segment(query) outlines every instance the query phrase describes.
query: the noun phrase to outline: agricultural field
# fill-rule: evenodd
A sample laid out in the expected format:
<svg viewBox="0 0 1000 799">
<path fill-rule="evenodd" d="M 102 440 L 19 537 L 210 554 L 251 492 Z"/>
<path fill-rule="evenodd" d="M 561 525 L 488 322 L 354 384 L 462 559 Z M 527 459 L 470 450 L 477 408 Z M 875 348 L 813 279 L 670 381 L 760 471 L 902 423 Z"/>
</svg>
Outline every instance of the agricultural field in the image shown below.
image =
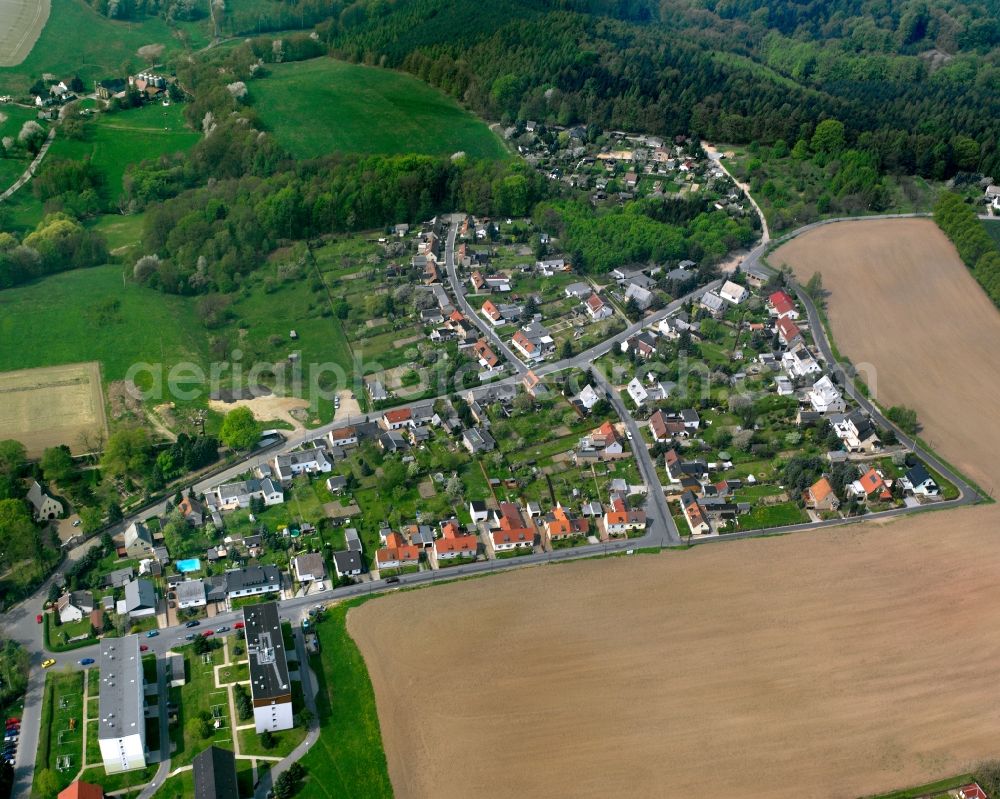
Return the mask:
<svg viewBox="0 0 1000 799">
<path fill-rule="evenodd" d="M 0 373 L 0 395 L 4 396 L 0 408 L 0 436 L 20 440 L 32 456 L 39 456 L 45 448 L 65 443 L 75 450 L 80 451 L 82 436 L 92 436 L 106 432 L 104 401 L 99 363 L 90 362 Z"/>
<path fill-rule="evenodd" d="M 828 317 L 840 352 L 858 368 L 872 366 L 867 382 L 873 396 L 882 406 L 903 405 L 916 409 L 924 440 L 951 463 L 989 491 L 995 484 L 994 458 L 1000 444 L 995 425 L 982 423 L 993 412 L 983 402 L 1000 391 L 1000 357 L 994 345 L 1000 338 L 1000 315 L 960 259 L 952 244 L 931 220 L 865 220 L 824 226 L 793 240 L 768 257 L 772 266 L 790 265 L 802 282 L 818 271 L 822 273 Z M 913 342 L 921 342 L 919 357 L 914 351 Z M 959 412 L 962 404 L 968 404 L 967 412 Z"/>
<path fill-rule="evenodd" d="M 298 158 L 311 158 L 334 152 L 370 154 L 420 153 L 434 155 L 450 155 L 461 150 L 472 157 L 498 159 L 507 157 L 503 144 L 487 125 L 442 93 L 413 77 L 402 73 L 322 58 L 309 61 L 268 66 L 269 76 L 251 84 L 251 97 L 263 123 Z"/>
<path fill-rule="evenodd" d="M 0 8 L 0 67 L 17 66 L 27 57 L 41 33 L 48 19 L 51 8 L 50 0 L 6 0 Z"/>
</svg>

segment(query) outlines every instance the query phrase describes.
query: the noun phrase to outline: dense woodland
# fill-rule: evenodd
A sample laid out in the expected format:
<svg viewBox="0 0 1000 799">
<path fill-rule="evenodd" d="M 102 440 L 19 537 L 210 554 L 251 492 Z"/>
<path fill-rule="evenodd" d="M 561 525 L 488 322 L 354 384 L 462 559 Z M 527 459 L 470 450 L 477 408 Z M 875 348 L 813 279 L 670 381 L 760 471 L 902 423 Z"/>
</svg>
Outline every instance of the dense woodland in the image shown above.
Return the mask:
<svg viewBox="0 0 1000 799">
<path fill-rule="evenodd" d="M 1000 307 L 1000 251 L 978 218 L 975 209 L 968 205 L 957 195 L 948 192 L 939 199 L 934 211 L 934 219 L 955 245 L 960 256 L 992 300 Z"/>
</svg>

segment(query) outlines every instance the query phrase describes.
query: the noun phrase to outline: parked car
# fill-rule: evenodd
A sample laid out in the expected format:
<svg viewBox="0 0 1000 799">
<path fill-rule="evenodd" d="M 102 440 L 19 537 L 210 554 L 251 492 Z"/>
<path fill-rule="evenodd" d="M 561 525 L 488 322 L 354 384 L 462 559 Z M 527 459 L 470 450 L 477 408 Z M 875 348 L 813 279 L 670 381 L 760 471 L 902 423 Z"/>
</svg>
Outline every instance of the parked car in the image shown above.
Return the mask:
<svg viewBox="0 0 1000 799">
<path fill-rule="evenodd" d="M 208 637 L 214 635 L 214 631 L 209 629 L 210 630 L 206 630 L 201 633 L 202 637 Z"/>
<path fill-rule="evenodd" d="M 43 621 L 43 615 L 41 614 L 37 614 L 36 617 L 36 623 L 41 624 Z"/>
<path fill-rule="evenodd" d="M 185 635 L 185 640 L 192 640 L 197 636 L 193 633 L 188 633 L 190 634 Z"/>
<path fill-rule="evenodd" d="M 192 628 L 200 625 L 200 621 L 198 620 L 191 620 L 187 622 L 186 621 L 185 626 L 187 628 Z"/>
<path fill-rule="evenodd" d="M 319 592 L 323 592 L 327 590 L 325 585 L 323 582 L 319 582 L 318 584 L 317 582 L 317 591 Z"/>
<path fill-rule="evenodd" d="M 140 645 L 140 652 L 144 652 L 148 651 L 149 647 L 146 645 Z"/>
<path fill-rule="evenodd" d="M 73 527 L 77 527 L 81 525 L 81 521 L 80 519 L 76 519 L 72 524 Z"/>
<path fill-rule="evenodd" d="M 52 658 L 44 659 L 41 664 L 42 668 L 48 668 L 52 666 L 56 663 L 56 660 Z"/>
<path fill-rule="evenodd" d="M 216 632 L 221 634 L 222 633 L 228 632 L 232 629 L 228 626 L 222 626 L 218 628 L 217 627 Z"/>
<path fill-rule="evenodd" d="M 92 658 L 87 657 L 80 660 L 80 666 L 88 666 L 94 664 L 95 660 Z"/>
<path fill-rule="evenodd" d="M 233 624 L 234 629 L 243 629 L 244 627 L 244 622 L 240 621 L 239 621 Z"/>
<path fill-rule="evenodd" d="M 400 578 L 397 576 L 390 576 L 385 579 L 386 584 L 394 584 L 400 582 Z"/>
<path fill-rule="evenodd" d="M 146 637 L 149 638 L 155 637 L 159 635 L 159 632 L 156 630 L 151 630 L 146 633 Z"/>
</svg>

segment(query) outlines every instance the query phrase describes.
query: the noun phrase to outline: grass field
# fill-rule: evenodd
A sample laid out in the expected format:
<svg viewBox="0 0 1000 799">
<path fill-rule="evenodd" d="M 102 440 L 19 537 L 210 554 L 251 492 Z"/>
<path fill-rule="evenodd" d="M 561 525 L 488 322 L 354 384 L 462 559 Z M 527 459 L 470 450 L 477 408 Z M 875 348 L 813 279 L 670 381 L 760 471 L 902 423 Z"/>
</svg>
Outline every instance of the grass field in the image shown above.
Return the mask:
<svg viewBox="0 0 1000 799">
<path fill-rule="evenodd" d="M 51 9 L 49 0 L 5 0 L 0 6 L 0 66 L 11 66 L 19 64 L 30 52 L 47 21 Z"/>
<path fill-rule="evenodd" d="M 123 282 L 120 266 L 109 265 L 51 276 L 36 283 L 0 292 L 0 371 L 28 367 L 48 366 L 92 360 L 100 360 L 104 381 L 122 380 L 131 364 L 142 361 L 172 365 L 182 360 L 204 363 L 205 336 L 192 301 Z"/>
<path fill-rule="evenodd" d="M 8 104 L 0 105 L 0 137 L 10 137 L 16 139 L 24 123 L 30 120 L 37 120 L 37 111 L 33 108 L 24 107 Z M 22 153 L 17 157 L 6 157 L 0 158 L 0 191 L 4 190 L 17 180 L 24 172 L 33 158 L 29 153 Z"/>
<path fill-rule="evenodd" d="M 76 451 L 80 446 L 80 435 L 107 431 L 99 363 L 92 361 L 44 368 L 29 369 L 0 373 L 0 437 L 21 440 L 31 455 L 40 455 L 45 448 L 65 443 Z"/>
<path fill-rule="evenodd" d="M 183 105 L 177 103 L 165 108 L 157 102 L 136 109 L 113 113 L 103 113 L 85 127 L 86 137 L 80 141 L 57 136 L 46 158 L 53 160 L 64 159 L 77 160 L 90 159 L 93 166 L 99 169 L 105 178 L 104 194 L 107 201 L 114 203 L 122 191 L 122 177 L 128 165 L 165 154 L 187 150 L 197 142 L 200 135 L 184 126 Z"/>
<path fill-rule="evenodd" d="M 262 121 L 295 156 L 306 158 L 337 151 L 351 153 L 418 153 L 447 156 L 461 150 L 474 157 L 497 159 L 506 157 L 506 152 L 499 138 L 480 120 L 442 93 L 406 74 L 322 58 L 304 62 L 275 65 L 267 78 L 251 83 L 251 97 Z"/>
<path fill-rule="evenodd" d="M 84 739 L 82 699 L 83 695 L 83 672 L 49 672 L 46 676 L 42 713 L 42 727 L 40 731 L 35 776 L 43 769 L 50 769 L 55 774 L 61 790 L 69 784 L 81 766 Z"/>
<path fill-rule="evenodd" d="M 322 654 L 311 656 L 311 665 L 318 678 L 317 709 L 322 724 L 319 739 L 300 761 L 310 775 L 298 796 L 302 799 L 352 799 L 359 796 L 368 799 L 392 798 L 394 792 L 387 772 L 374 696 L 363 659 L 346 628 L 345 620 L 349 610 L 365 601 L 356 600 L 333 607 L 317 628 Z"/>
</svg>

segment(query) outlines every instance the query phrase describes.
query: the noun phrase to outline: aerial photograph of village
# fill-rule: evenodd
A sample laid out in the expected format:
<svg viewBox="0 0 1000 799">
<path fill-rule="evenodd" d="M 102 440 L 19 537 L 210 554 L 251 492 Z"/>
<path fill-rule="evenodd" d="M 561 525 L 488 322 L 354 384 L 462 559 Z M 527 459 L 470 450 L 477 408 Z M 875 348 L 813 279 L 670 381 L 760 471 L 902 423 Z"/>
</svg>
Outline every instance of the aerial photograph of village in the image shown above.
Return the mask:
<svg viewBox="0 0 1000 799">
<path fill-rule="evenodd" d="M 484 799 L 723 796 L 753 799 L 1000 799 L 1000 514 L 994 504 L 1000 435 L 1000 9 L 993 0 L 498 0 L 485 6 L 464 0 L 6 0 L 0 4 L 0 719 L 0 799 Z"/>
</svg>

